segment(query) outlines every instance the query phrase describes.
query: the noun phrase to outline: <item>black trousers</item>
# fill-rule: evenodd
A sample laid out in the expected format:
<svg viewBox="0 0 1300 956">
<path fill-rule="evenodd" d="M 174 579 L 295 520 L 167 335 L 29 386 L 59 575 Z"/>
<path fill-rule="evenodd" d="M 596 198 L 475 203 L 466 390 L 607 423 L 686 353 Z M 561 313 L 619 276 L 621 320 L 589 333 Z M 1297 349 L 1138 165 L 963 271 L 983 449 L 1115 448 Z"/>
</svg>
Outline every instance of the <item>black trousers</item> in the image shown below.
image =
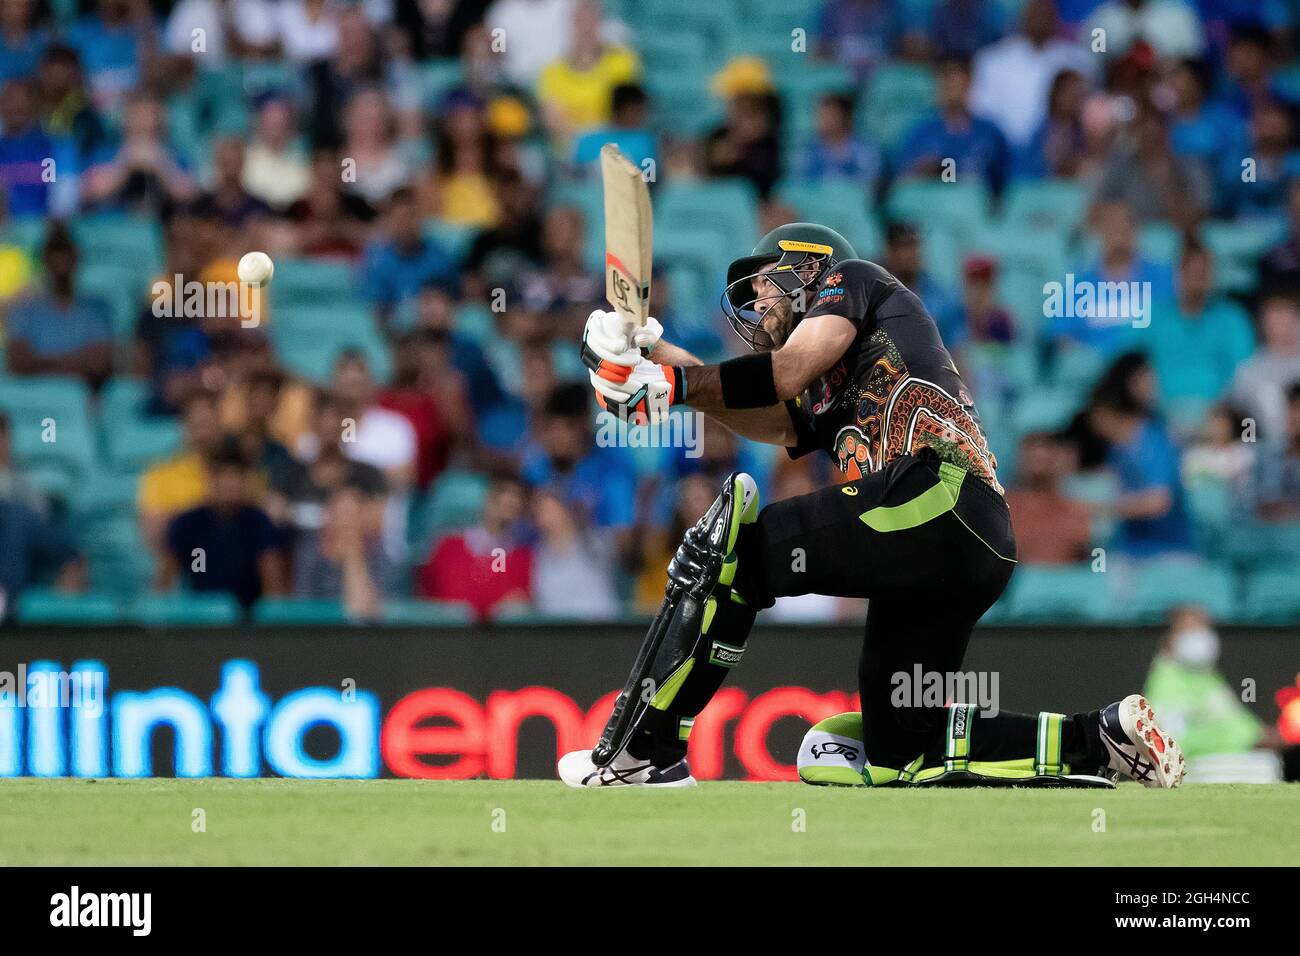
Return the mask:
<svg viewBox="0 0 1300 956">
<path fill-rule="evenodd" d="M 912 678 L 918 666 L 924 674 L 952 675 L 960 671 L 974 625 L 1004 591 L 1015 568 L 1015 543 L 1008 509 L 1002 495 L 976 477 L 940 461 L 928 449 L 916 456 L 903 456 L 864 478 L 772 504 L 762 510 L 755 524 L 743 527 L 737 546 L 738 566 L 730 596 L 721 585 L 714 593 L 720 598 L 691 674 L 656 733 L 656 760 L 680 759 L 685 747 L 675 732 L 681 718 L 699 713 L 721 684 L 728 670 L 708 662 L 714 641 L 743 648 L 757 612 L 781 597 L 812 593 L 869 600 L 858 678 L 867 759 L 878 766 L 901 768 L 925 753 L 927 766 L 943 758 L 948 712 L 943 705 L 896 693 L 899 674 Z M 970 760 L 1032 759 L 1036 745 L 1038 715 L 999 712 L 980 715 L 970 734 Z M 1075 715 L 1063 723 L 1062 755 L 1065 761 L 1095 769 L 1106 759 L 1090 716 Z"/>
</svg>

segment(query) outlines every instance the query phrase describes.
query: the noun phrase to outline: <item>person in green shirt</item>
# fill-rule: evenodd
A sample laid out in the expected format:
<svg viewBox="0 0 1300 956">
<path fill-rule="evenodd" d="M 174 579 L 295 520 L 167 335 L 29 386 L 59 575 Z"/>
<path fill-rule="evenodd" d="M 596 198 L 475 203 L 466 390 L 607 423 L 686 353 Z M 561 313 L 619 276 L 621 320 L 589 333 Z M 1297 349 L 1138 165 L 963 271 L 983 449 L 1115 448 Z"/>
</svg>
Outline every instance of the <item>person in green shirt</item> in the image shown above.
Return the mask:
<svg viewBox="0 0 1300 956">
<path fill-rule="evenodd" d="M 1242 701 L 1239 693 L 1216 668 L 1219 652 L 1219 640 L 1207 613 L 1198 606 L 1180 606 L 1171 612 L 1168 631 L 1162 639 L 1144 686 L 1145 697 L 1157 708 L 1170 732 L 1176 735 L 1188 760 L 1209 755 L 1240 754 L 1271 745 L 1269 729 Z"/>
</svg>

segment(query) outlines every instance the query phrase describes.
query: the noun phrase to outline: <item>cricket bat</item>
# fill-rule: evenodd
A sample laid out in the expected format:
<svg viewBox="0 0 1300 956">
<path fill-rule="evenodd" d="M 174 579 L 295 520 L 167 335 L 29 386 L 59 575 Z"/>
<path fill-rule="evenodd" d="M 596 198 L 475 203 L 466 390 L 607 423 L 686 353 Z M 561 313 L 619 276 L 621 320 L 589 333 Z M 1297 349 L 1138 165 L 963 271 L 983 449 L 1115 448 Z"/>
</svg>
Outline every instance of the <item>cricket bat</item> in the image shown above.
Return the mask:
<svg viewBox="0 0 1300 956">
<path fill-rule="evenodd" d="M 606 295 L 610 304 L 623 319 L 628 330 L 644 325 L 648 315 L 651 283 L 653 231 L 651 206 L 647 185 L 639 169 L 613 144 L 605 144 L 600 153 L 603 188 L 606 248 L 605 261 Z"/>
</svg>

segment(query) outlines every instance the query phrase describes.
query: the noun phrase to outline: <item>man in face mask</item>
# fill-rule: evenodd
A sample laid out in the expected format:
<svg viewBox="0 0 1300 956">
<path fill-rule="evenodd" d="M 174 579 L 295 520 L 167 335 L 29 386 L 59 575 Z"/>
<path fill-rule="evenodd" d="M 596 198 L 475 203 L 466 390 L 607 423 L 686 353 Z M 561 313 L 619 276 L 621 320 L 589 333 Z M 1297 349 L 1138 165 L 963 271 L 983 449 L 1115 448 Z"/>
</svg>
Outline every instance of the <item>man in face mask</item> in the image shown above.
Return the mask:
<svg viewBox="0 0 1300 956">
<path fill-rule="evenodd" d="M 1216 669 L 1220 645 L 1219 638 L 1207 613 L 1200 607 L 1187 605 L 1171 611 L 1168 631 L 1163 637 L 1145 685 L 1145 695 L 1161 714 L 1171 733 L 1177 736 L 1189 760 L 1206 755 L 1242 754 L 1256 748 L 1269 746 L 1269 729 L 1242 701 L 1236 690 Z"/>
</svg>

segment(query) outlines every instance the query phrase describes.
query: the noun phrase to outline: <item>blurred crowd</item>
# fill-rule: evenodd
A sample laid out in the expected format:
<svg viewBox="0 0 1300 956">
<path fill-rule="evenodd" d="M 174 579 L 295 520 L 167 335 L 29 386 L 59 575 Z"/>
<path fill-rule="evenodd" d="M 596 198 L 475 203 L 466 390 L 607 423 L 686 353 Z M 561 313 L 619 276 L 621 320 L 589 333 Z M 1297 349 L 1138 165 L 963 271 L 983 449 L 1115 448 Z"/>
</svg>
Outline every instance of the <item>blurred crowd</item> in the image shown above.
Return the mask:
<svg viewBox="0 0 1300 956">
<path fill-rule="evenodd" d="M 595 406 L 577 355 L 583 319 L 600 306 L 599 146 L 615 141 L 651 178 L 663 202 L 653 308 L 672 338 L 711 360 L 734 353 L 716 299 L 722 262 L 745 253 L 763 230 L 792 219 L 829 221 L 923 297 L 966 375 L 1000 458 L 1024 564 L 1075 565 L 1099 553 L 1134 561 L 1184 560 L 1247 566 L 1266 536 L 1251 529 L 1300 529 L 1300 61 L 1290 0 L 724 0 L 700 5 L 590 0 L 6 0 L 0 5 L 0 589 L 9 607 L 27 589 L 229 594 L 246 609 L 266 599 L 338 602 L 350 619 L 379 619 L 396 599 L 462 602 L 482 617 L 511 612 L 603 620 L 657 606 L 666 562 L 726 474 L 739 466 L 756 475 L 768 501 L 805 492 L 837 478 L 831 462 L 785 458 L 706 425 L 700 449 L 606 447 L 596 441 Z M 73 480 L 60 485 L 18 441 L 24 396 L 63 381 L 85 389 L 90 451 Z M 263 249 L 278 261 L 255 322 L 211 300 L 159 312 L 158 301 L 185 302 L 184 283 L 227 283 L 246 250 Z M 1150 300 L 1121 312 L 1047 307 L 1045 283 L 1137 283 Z M 83 520 L 85 489 L 129 480 L 130 529 Z M 833 620 L 857 611 L 823 598 L 784 600 L 774 613 L 795 620 Z M 1269 558 L 1300 564 L 1287 533 L 1268 536 Z"/>
</svg>

